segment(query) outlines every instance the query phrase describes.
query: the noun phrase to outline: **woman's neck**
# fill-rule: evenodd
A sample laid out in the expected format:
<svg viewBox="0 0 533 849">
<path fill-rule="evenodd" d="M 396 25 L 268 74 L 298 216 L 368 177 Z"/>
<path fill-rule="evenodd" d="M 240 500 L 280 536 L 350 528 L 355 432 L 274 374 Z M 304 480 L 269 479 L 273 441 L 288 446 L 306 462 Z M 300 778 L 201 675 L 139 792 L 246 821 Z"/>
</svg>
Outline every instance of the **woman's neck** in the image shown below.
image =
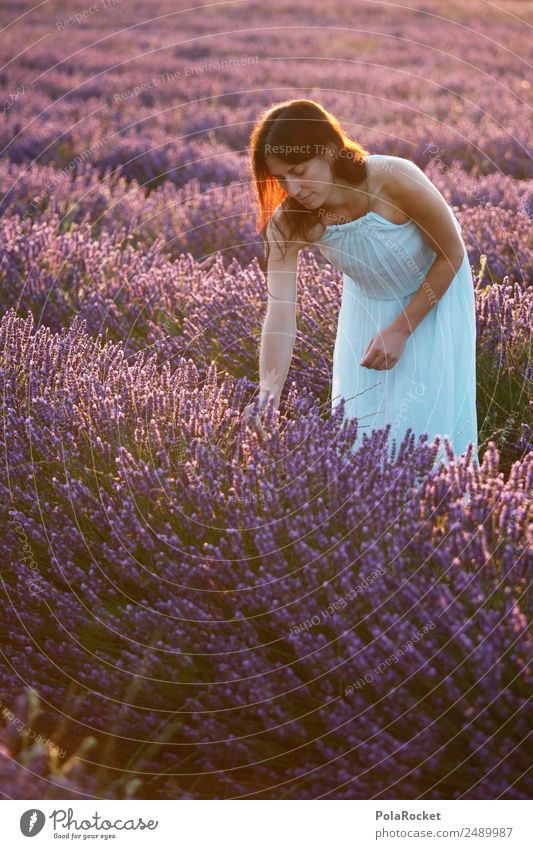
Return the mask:
<svg viewBox="0 0 533 849">
<path fill-rule="evenodd" d="M 356 187 L 348 183 L 335 183 L 331 194 L 327 202 L 321 207 L 330 218 L 339 218 L 341 223 L 359 218 L 366 214 L 370 209 L 367 180 L 366 177 L 362 184 Z"/>
</svg>

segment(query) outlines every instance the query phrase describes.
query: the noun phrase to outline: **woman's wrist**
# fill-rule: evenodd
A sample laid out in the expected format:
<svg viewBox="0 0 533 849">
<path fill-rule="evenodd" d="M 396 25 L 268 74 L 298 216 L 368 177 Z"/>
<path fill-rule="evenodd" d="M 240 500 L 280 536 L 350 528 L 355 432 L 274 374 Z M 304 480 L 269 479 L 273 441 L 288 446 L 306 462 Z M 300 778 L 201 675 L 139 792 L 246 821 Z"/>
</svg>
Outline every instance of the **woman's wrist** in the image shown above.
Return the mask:
<svg viewBox="0 0 533 849">
<path fill-rule="evenodd" d="M 393 321 L 389 326 L 393 330 L 400 333 L 407 339 L 412 333 L 414 328 L 410 324 L 409 320 L 404 310 Z"/>
</svg>

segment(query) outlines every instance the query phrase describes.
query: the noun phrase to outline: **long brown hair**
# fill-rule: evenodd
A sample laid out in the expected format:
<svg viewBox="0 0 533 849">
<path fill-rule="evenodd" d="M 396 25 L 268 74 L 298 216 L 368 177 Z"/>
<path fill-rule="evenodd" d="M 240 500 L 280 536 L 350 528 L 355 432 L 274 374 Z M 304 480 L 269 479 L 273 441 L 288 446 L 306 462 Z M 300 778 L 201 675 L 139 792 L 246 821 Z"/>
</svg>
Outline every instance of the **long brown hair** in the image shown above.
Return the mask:
<svg viewBox="0 0 533 849">
<path fill-rule="evenodd" d="M 259 204 L 256 233 L 262 233 L 265 239 L 265 256 L 263 270 L 267 269 L 269 248 L 266 232 L 267 224 L 279 207 L 280 213 L 280 230 L 285 240 L 285 249 L 291 240 L 311 240 L 310 231 L 324 215 L 324 209 L 309 210 L 295 199 L 289 197 L 278 180 L 270 174 L 264 157 L 272 150 L 276 156 L 292 165 L 307 161 L 325 150 L 327 145 L 335 145 L 340 153 L 334 161 L 330 160 L 333 175 L 358 187 L 366 178 L 366 158 L 368 151 L 346 134 L 335 117 L 318 103 L 312 100 L 301 99 L 284 101 L 263 111 L 256 122 L 251 134 L 250 164 L 254 182 L 254 192 Z"/>
</svg>

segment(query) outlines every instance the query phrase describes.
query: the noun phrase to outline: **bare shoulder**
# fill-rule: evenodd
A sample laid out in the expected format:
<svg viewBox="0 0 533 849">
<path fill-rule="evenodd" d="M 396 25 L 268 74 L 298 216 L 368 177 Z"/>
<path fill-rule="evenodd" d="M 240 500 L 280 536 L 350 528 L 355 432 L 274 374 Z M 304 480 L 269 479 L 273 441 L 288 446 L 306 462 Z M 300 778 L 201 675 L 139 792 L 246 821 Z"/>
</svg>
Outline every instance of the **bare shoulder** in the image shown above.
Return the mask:
<svg viewBox="0 0 533 849">
<path fill-rule="evenodd" d="M 424 172 L 411 160 L 397 156 L 380 154 L 372 156 L 367 165 L 370 170 L 371 178 L 374 177 L 374 184 L 375 190 L 378 194 L 382 193 L 392 198 L 396 198 L 406 186 L 427 181 Z"/>
<path fill-rule="evenodd" d="M 287 244 L 287 249 L 288 253 L 298 254 L 300 250 L 313 244 L 315 238 L 319 238 L 318 228 L 312 230 L 310 234 L 313 240 L 294 239 L 287 243 L 286 238 L 286 227 L 284 226 L 282 213 L 278 208 L 272 216 L 268 223 L 266 230 L 266 236 L 269 242 L 271 250 L 275 251 L 279 250 L 279 244 Z"/>
<path fill-rule="evenodd" d="M 386 186 L 379 198 L 378 206 L 382 206 L 386 211 L 380 213 L 394 223 L 405 223 L 398 220 L 400 215 L 407 216 L 407 220 L 412 220 L 419 228 L 425 239 L 436 253 L 448 260 L 453 256 L 453 262 L 457 256 L 457 270 L 464 258 L 464 244 L 458 235 L 457 224 L 445 198 L 420 167 L 410 160 L 399 157 L 384 156 L 372 158 L 371 163 L 381 159 L 383 163 L 383 171 L 386 175 Z"/>
<path fill-rule="evenodd" d="M 289 250 L 297 254 L 303 249 L 315 245 L 324 234 L 324 226 L 319 220 L 315 224 L 309 227 L 307 239 L 296 239 L 291 242 L 289 246 Z M 271 233 L 274 232 L 279 240 L 279 224 L 283 228 L 279 209 L 278 208 L 268 223 L 272 226 Z"/>
<path fill-rule="evenodd" d="M 421 169 L 412 161 L 401 157 L 385 155 L 375 156 L 368 163 L 370 179 L 373 189 L 375 211 L 392 222 L 400 225 L 416 217 L 416 207 L 420 202 L 424 203 L 439 193 Z"/>
</svg>

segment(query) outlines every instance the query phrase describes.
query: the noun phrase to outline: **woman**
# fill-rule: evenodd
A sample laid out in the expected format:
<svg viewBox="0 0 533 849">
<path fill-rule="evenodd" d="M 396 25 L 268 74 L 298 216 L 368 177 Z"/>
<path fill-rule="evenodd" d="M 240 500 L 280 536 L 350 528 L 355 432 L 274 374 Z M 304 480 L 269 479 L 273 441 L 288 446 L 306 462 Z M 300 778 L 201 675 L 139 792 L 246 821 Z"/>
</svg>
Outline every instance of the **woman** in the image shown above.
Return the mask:
<svg viewBox="0 0 533 849">
<path fill-rule="evenodd" d="M 276 409 L 291 361 L 296 332 L 297 257 L 300 249 L 316 243 L 323 255 L 343 272 L 343 293 L 333 358 L 332 409 L 344 398 L 346 416 L 359 418 L 358 443 L 363 432 L 391 424 L 390 448 L 394 437 L 399 445 L 409 426 L 417 436 L 426 431 L 431 442 L 440 433 L 442 446 L 435 467 L 445 458 L 443 436 L 447 436 L 457 457 L 473 444 L 472 460 L 478 462 L 475 356 L 476 324 L 473 280 L 460 225 L 441 194 L 415 164 L 400 157 L 372 154 L 348 137 L 333 116 L 313 100 L 288 100 L 262 113 L 251 136 L 251 163 L 260 210 L 258 230 L 266 232 L 266 258 L 269 300 L 260 349 L 260 402 L 272 397 Z M 264 435 L 260 416 L 255 422 Z M 244 410 L 249 418 L 253 403 Z"/>
</svg>

